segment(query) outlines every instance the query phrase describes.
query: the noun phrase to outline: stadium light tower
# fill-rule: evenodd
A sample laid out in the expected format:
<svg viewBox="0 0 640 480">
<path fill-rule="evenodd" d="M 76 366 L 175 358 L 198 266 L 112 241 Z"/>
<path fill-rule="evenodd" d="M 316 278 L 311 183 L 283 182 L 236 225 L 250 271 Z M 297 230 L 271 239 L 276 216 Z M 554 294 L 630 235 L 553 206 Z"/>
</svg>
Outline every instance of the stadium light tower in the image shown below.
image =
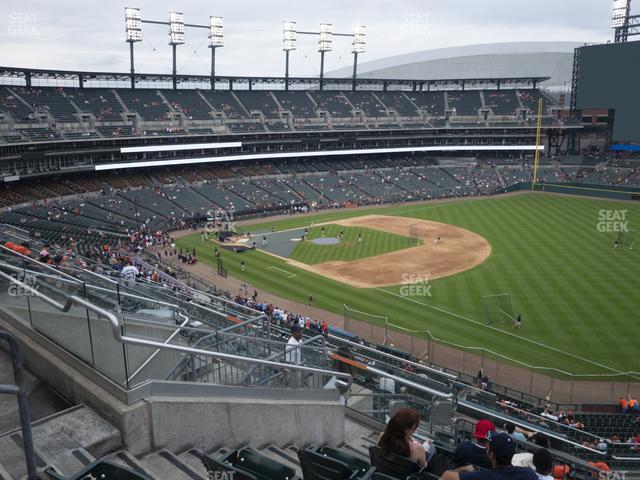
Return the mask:
<svg viewBox="0 0 640 480">
<path fill-rule="evenodd" d="M 209 48 L 211 48 L 211 86 L 212 90 L 215 90 L 215 55 L 216 49 L 224 46 L 222 17 L 216 16 L 210 16 L 210 31 L 209 35 L 210 43 Z"/>
<path fill-rule="evenodd" d="M 631 0 L 613 0 L 612 11 L 612 21 L 611 26 L 615 31 L 615 42 L 617 43 L 626 42 L 628 37 L 628 25 L 630 13 L 630 6 Z"/>
<path fill-rule="evenodd" d="M 126 36 L 126 40 L 130 45 L 130 62 L 131 84 L 131 89 L 135 88 L 134 48 L 134 43 L 142 41 L 142 25 L 141 12 L 139 8 L 126 7 L 125 10 Z"/>
<path fill-rule="evenodd" d="M 326 52 L 330 52 L 332 49 L 332 24 L 325 23 L 321 23 L 320 28 L 319 51 L 321 55 L 320 76 L 320 90 L 323 90 L 324 76 L 324 57 Z"/>
<path fill-rule="evenodd" d="M 183 13 L 177 12 L 170 12 L 169 29 L 169 33 L 170 39 L 169 43 L 172 47 L 173 65 L 172 73 L 173 83 L 173 89 L 177 89 L 177 72 L 176 49 L 177 45 L 181 45 L 185 43 L 185 26 Z"/>
<path fill-rule="evenodd" d="M 283 49 L 285 52 L 285 90 L 288 90 L 289 84 L 289 57 L 291 51 L 296 50 L 297 46 L 297 37 L 296 22 L 287 20 L 283 22 Z"/>
<path fill-rule="evenodd" d="M 355 27 L 353 42 L 353 48 L 352 52 L 354 55 L 353 78 L 352 79 L 352 90 L 355 91 L 356 89 L 357 64 L 358 58 L 358 54 L 366 52 L 365 47 L 366 26 L 360 25 Z"/>
</svg>

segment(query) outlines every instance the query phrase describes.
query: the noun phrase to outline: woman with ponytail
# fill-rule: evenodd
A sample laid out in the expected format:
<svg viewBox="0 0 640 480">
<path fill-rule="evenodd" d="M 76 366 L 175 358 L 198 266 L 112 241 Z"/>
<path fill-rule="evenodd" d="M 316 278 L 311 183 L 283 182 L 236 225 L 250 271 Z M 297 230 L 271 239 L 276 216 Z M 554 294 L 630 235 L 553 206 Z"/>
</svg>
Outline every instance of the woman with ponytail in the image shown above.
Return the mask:
<svg viewBox="0 0 640 480">
<path fill-rule="evenodd" d="M 407 408 L 400 408 L 389 421 L 385 430 L 381 435 L 378 444 L 381 450 L 383 456 L 391 453 L 409 458 L 421 466 L 426 465 L 426 458 L 424 446 L 412 437 L 419 424 L 419 413 L 414 410 Z"/>
</svg>

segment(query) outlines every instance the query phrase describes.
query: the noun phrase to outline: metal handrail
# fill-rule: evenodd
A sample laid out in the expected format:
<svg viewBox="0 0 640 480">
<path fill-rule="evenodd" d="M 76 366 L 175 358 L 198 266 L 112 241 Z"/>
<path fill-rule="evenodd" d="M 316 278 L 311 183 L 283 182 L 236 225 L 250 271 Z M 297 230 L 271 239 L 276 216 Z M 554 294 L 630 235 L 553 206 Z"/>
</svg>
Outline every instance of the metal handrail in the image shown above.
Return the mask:
<svg viewBox="0 0 640 480">
<path fill-rule="evenodd" d="M 597 453 L 599 455 L 606 455 L 606 453 L 583 445 L 572 441 L 564 437 L 549 429 L 545 429 L 544 434 L 549 437 L 578 448 L 586 450 L 593 453 Z M 517 418 L 505 415 L 499 412 L 491 411 L 491 415 L 506 422 L 510 422 L 526 430 L 540 430 L 540 428 L 531 429 L 532 425 L 524 422 Z M 486 415 L 486 411 L 481 409 L 474 405 L 469 405 L 467 401 L 466 407 Z"/>
<path fill-rule="evenodd" d="M 445 393 L 420 384 L 414 382 L 403 378 L 375 368 L 367 365 L 366 370 L 370 372 L 379 376 L 391 379 L 403 385 L 440 398 L 449 399 L 453 400 L 455 396 L 453 393 Z"/>
<path fill-rule="evenodd" d="M 354 346 L 354 347 L 372 352 L 378 355 L 398 360 L 399 357 L 383 351 L 345 339 L 339 336 L 330 333 L 328 337 L 343 343 Z M 402 359 L 406 364 L 446 377 L 452 380 L 456 380 L 457 376 L 444 372 L 438 370 L 410 360 Z"/>
<path fill-rule="evenodd" d="M 146 347 L 153 347 L 226 360 L 241 361 L 274 367 L 330 376 L 345 379 L 349 388 L 353 382 L 353 377 L 349 374 L 335 371 L 289 364 L 254 358 L 175 345 L 123 335 L 122 328 L 118 319 L 114 314 L 97 306 L 85 299 L 74 295 L 68 296 L 66 302 L 62 304 L 24 283 L 1 271 L 0 276 L 23 289 L 31 295 L 40 299 L 62 312 L 67 312 L 75 305 L 84 307 L 110 322 L 113 336 L 118 342 Z"/>
<path fill-rule="evenodd" d="M 1 244 L 0 245 L 0 249 L 12 254 L 30 263 L 35 263 L 41 267 L 54 272 L 67 278 L 72 280 L 77 283 L 82 283 L 77 279 L 63 272 L 58 269 L 53 267 L 46 263 L 40 262 L 28 256 L 24 255 Z"/>
<path fill-rule="evenodd" d="M 584 430 L 578 429 L 554 420 L 547 417 L 529 412 L 507 404 L 501 404 L 497 402 L 501 407 L 505 407 L 516 412 L 524 415 L 527 417 L 533 417 L 538 420 L 543 421 L 559 428 L 557 431 L 561 431 L 562 428 L 572 431 L 572 433 L 577 433 L 592 437 L 593 437 L 599 440 L 603 436 L 599 436 Z"/>
<path fill-rule="evenodd" d="M 129 384 L 133 378 L 146 367 L 153 358 L 155 358 L 160 351 L 158 347 L 136 370 L 126 379 Z M 176 335 L 180 333 L 182 327 L 183 327 L 189 322 L 189 318 L 185 315 L 179 312 L 178 311 L 178 315 L 182 317 L 183 320 L 170 336 L 162 343 L 168 344 Z"/>
<path fill-rule="evenodd" d="M 23 359 L 21 348 L 15 337 L 9 333 L 4 331 L 0 331 L 0 339 L 6 340 L 8 344 L 12 362 L 15 384 L 13 385 L 4 385 L 0 384 L 0 394 L 15 394 L 18 398 L 18 404 L 20 417 L 24 451 L 27 469 L 28 479 L 38 479 L 35 461 L 35 455 L 31 427 L 31 421 L 28 402 L 27 390 L 24 384 Z"/>
</svg>

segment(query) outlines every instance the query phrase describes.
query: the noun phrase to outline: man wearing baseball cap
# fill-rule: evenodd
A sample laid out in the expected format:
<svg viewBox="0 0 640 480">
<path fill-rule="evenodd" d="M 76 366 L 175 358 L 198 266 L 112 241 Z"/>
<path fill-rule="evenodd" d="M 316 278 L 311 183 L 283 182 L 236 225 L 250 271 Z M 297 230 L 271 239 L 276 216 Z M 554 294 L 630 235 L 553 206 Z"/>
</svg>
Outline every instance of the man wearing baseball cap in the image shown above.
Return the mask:
<svg viewBox="0 0 640 480">
<path fill-rule="evenodd" d="M 455 471 L 447 471 L 441 476 L 441 480 L 538 480 L 538 476 L 531 468 L 525 467 L 516 467 L 512 466 L 511 461 L 516 450 L 515 441 L 507 433 L 493 433 L 489 439 L 487 452 L 491 463 L 492 470 L 463 471 L 459 472 Z"/>
<path fill-rule="evenodd" d="M 456 467 L 461 467 L 467 465 L 473 465 L 487 469 L 491 469 L 491 464 L 487 455 L 487 450 L 490 434 L 496 430 L 494 424 L 489 420 L 479 420 L 475 425 L 473 434 L 474 442 L 467 441 L 460 444 L 454 453 L 455 457 Z"/>
</svg>

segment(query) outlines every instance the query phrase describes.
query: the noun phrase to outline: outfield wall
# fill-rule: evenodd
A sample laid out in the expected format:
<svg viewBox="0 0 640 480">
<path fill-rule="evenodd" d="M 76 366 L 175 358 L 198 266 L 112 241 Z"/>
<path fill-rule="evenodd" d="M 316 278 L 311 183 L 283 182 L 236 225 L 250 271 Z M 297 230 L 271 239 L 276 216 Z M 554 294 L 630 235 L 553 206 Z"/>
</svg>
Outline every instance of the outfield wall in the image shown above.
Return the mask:
<svg viewBox="0 0 640 480">
<path fill-rule="evenodd" d="M 621 200 L 640 200 L 640 188 L 636 187 L 618 186 L 611 186 L 594 184 L 578 183 L 539 183 L 535 185 L 535 191 L 541 191 L 553 193 L 557 193 Z M 505 193 L 517 191 L 530 191 L 532 188 L 530 181 L 513 185 L 497 193 Z"/>
</svg>

